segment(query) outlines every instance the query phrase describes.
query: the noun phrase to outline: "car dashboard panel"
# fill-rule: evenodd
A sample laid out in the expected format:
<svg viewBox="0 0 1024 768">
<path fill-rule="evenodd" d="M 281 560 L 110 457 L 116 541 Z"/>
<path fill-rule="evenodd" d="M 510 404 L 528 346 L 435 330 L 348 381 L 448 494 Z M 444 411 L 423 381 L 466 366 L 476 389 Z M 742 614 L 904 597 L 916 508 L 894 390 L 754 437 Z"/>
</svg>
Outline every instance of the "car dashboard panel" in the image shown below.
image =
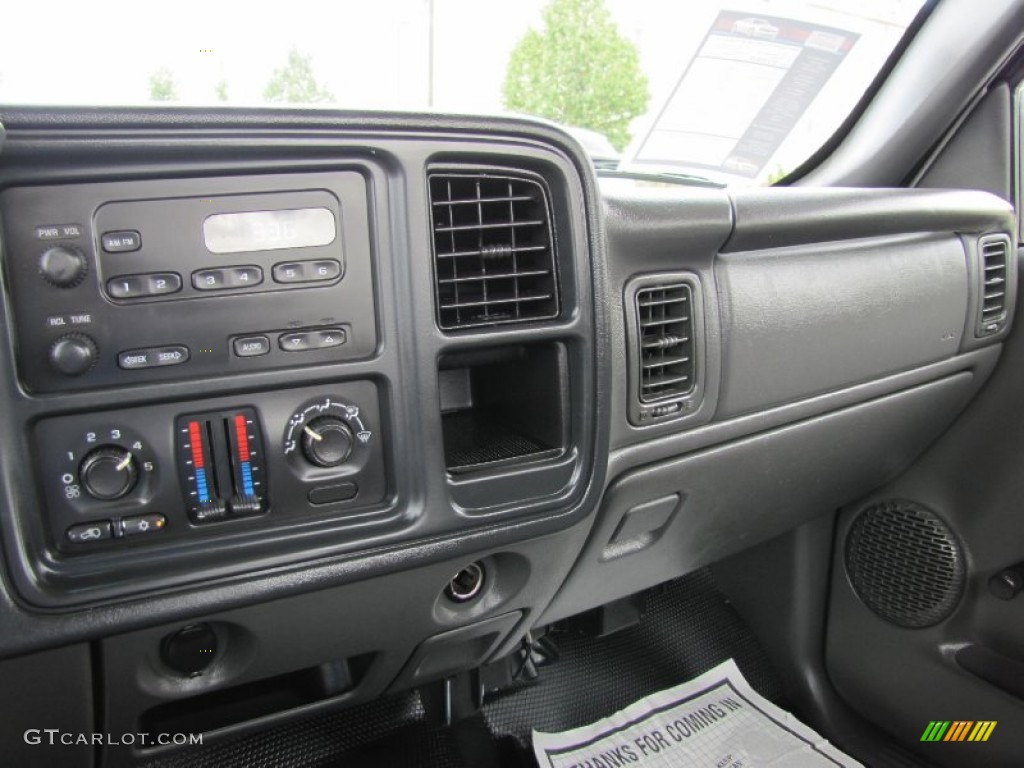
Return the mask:
<svg viewBox="0 0 1024 768">
<path fill-rule="evenodd" d="M 0 164 L 5 354 L 0 360 L 0 406 L 5 424 L 0 472 L 5 587 L 1 601 L 3 665 L 68 682 L 70 696 L 99 702 L 59 717 L 100 719 L 111 730 L 195 730 L 215 739 L 321 708 L 345 705 L 446 677 L 510 653 L 531 628 L 601 605 L 708 564 L 863 496 L 899 472 L 943 431 L 990 375 L 1012 322 L 1016 269 L 1011 208 L 987 193 L 894 190 L 725 190 L 595 177 L 579 147 L 556 127 L 519 120 L 322 112 L 89 111 L 78 114 L 26 108 L 7 112 Z M 130 765 L 171 748 L 104 750 L 105 765 Z"/>
</svg>

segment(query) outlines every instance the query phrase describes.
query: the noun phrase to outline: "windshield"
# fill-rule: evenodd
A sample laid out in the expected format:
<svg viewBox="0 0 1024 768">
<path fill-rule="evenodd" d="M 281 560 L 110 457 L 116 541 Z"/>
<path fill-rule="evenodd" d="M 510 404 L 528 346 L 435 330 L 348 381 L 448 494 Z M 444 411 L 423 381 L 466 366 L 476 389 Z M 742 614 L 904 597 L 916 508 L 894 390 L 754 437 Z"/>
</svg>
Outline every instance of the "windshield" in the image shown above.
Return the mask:
<svg viewBox="0 0 1024 768">
<path fill-rule="evenodd" d="M 570 129 L 599 168 L 699 176 L 731 184 L 769 184 L 796 168 L 831 136 L 861 98 L 920 9 L 922 0 L 709 0 L 676 4 L 653 0 L 395 0 L 315 2 L 296 0 L 281 4 L 179 0 L 174 5 L 98 0 L 88 3 L 14 3 L 4 11 L 5 40 L 0 49 L 0 103 L 63 105 L 311 105 L 359 109 L 531 114 L 553 120 Z"/>
</svg>

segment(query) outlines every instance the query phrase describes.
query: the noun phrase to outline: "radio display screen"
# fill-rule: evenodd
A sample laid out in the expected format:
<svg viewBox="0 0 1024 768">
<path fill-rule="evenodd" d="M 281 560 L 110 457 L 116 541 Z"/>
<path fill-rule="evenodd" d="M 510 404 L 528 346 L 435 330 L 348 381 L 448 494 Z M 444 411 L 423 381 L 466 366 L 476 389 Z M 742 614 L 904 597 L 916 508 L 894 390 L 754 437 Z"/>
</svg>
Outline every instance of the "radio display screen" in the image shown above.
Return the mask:
<svg viewBox="0 0 1024 768">
<path fill-rule="evenodd" d="M 273 210 L 216 214 L 206 217 L 203 225 L 205 246 L 213 253 L 223 254 L 328 245 L 336 239 L 336 223 L 334 213 L 326 208 L 303 208 L 301 209 Z"/>
</svg>

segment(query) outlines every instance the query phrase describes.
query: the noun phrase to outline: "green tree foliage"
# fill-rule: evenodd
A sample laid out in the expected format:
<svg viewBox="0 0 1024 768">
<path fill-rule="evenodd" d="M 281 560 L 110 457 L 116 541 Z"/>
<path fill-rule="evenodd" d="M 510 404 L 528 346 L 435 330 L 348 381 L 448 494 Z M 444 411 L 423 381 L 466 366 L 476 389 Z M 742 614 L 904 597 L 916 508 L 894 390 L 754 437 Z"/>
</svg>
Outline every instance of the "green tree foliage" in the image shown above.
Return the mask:
<svg viewBox="0 0 1024 768">
<path fill-rule="evenodd" d="M 275 70 L 263 93 L 264 99 L 271 102 L 302 104 L 307 103 L 334 101 L 334 97 L 329 91 L 318 84 L 314 75 L 310 57 L 302 55 L 293 47 L 289 52 L 286 65 Z"/>
<path fill-rule="evenodd" d="M 228 92 L 228 88 L 226 79 L 222 78 L 215 84 L 215 95 L 217 100 L 221 102 L 227 102 L 229 98 Z"/>
<path fill-rule="evenodd" d="M 621 34 L 602 0 L 551 0 L 542 13 L 543 24 L 540 31 L 530 28 L 511 53 L 503 89 L 505 107 L 510 110 L 547 118 L 565 124 L 587 128 L 605 134 L 617 149 L 622 150 L 629 141 L 629 122 L 646 111 L 650 96 L 647 77 L 641 71 L 636 46 Z"/>
<path fill-rule="evenodd" d="M 150 100 L 162 102 L 171 101 L 176 101 L 178 97 L 176 86 L 171 71 L 166 68 L 161 68 L 151 74 L 149 80 Z"/>
<path fill-rule="evenodd" d="M 788 176 L 789 172 L 784 169 L 782 165 L 777 165 L 775 170 L 771 173 L 769 175 L 766 181 L 767 185 L 774 185 Z"/>
</svg>

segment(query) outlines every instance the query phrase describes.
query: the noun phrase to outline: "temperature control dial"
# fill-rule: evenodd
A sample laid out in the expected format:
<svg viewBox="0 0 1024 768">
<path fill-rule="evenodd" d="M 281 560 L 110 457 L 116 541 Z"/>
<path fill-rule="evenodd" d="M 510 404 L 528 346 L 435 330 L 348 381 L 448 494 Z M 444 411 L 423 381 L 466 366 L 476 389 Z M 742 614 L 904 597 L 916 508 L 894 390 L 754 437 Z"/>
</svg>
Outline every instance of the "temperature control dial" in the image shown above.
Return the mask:
<svg viewBox="0 0 1024 768">
<path fill-rule="evenodd" d="M 124 497 L 133 490 L 138 480 L 138 467 L 135 457 L 130 451 L 115 445 L 103 445 L 89 452 L 83 459 L 79 467 L 78 476 L 82 487 L 89 496 L 101 500 L 114 500 Z"/>
<path fill-rule="evenodd" d="M 333 416 L 321 416 L 314 419 L 303 427 L 301 448 L 304 456 L 311 463 L 320 467 L 335 467 L 341 465 L 350 457 L 355 439 L 352 430 L 343 419 Z"/>
</svg>

